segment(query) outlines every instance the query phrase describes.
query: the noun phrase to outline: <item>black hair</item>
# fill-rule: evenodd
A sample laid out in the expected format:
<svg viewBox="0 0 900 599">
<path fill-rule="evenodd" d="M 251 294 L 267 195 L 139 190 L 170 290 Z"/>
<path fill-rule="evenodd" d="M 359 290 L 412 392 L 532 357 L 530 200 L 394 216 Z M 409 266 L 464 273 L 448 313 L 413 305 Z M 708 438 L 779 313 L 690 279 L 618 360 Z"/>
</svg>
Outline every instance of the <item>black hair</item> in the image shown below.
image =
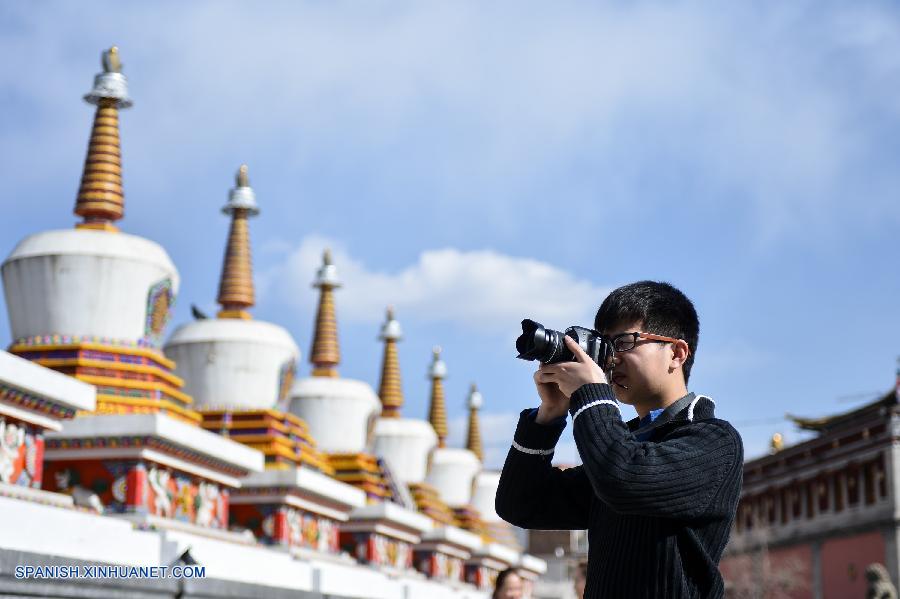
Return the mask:
<svg viewBox="0 0 900 599">
<path fill-rule="evenodd" d="M 519 576 L 518 568 L 510 567 L 499 573 L 497 577 L 495 583 L 495 587 L 491 597 L 495 599 L 498 597 L 497 593 L 502 587 L 506 579 L 511 575 L 515 575 Z"/>
<path fill-rule="evenodd" d="M 684 293 L 667 282 L 641 281 L 620 287 L 611 292 L 601 305 L 595 318 L 595 330 L 602 332 L 608 331 L 616 326 L 641 321 L 646 332 L 685 340 L 690 351 L 682 367 L 685 383 L 687 383 L 697 350 L 699 331 L 699 320 L 694 306 Z"/>
</svg>

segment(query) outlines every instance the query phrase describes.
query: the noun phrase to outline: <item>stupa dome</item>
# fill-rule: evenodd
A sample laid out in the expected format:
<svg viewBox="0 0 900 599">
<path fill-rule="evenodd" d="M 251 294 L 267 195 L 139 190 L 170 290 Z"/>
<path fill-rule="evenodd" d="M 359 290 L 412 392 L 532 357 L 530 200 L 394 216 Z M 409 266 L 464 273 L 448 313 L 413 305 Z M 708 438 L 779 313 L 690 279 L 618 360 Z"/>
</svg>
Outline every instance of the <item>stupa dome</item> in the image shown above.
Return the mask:
<svg viewBox="0 0 900 599">
<path fill-rule="evenodd" d="M 302 418 L 308 425 L 311 433 L 315 438 L 319 449 L 326 453 L 358 453 L 367 451 L 375 418 L 380 412 L 380 401 L 371 386 L 362 381 L 322 376 L 313 376 L 296 381 L 290 393 L 290 412 Z"/>
<path fill-rule="evenodd" d="M 474 478 L 481 469 L 482 465 L 477 456 L 467 449 L 443 447 L 435 450 L 432 456 L 432 462 L 426 481 L 430 485 L 437 489 L 442 500 L 451 507 L 461 507 L 469 504 L 472 496 Z"/>
<path fill-rule="evenodd" d="M 255 300 L 252 271 L 248 218 L 259 213 L 254 192 L 250 186 L 247 167 L 243 164 L 238 171 L 235 186 L 231 191 L 223 212 L 231 217 L 231 227 L 226 246 L 219 288 L 219 303 L 223 306 L 217 318 L 202 318 L 180 326 L 166 343 L 165 352 L 177 363 L 176 374 L 184 379 L 186 391 L 194 397 L 194 407 L 200 409 L 251 409 L 286 408 L 300 351 L 290 334 L 278 325 L 252 320 L 249 311 Z"/>
<path fill-rule="evenodd" d="M 117 343 L 158 346 L 180 283 L 178 272 L 164 249 L 152 241 L 132 235 L 83 228 L 79 229 L 46 231 L 29 236 L 20 242 L 2 265 L 2 276 L 13 341 L 48 336 L 60 336 L 78 339 L 98 338 Z"/>
<path fill-rule="evenodd" d="M 194 398 L 196 408 L 220 409 L 231 408 L 252 408 L 261 409 L 285 407 L 300 351 L 290 334 L 282 327 L 267 322 L 233 319 L 203 319 L 182 325 L 173 334 L 165 346 L 165 353 L 177 363 L 175 373 L 185 381 L 184 390 Z"/>
</svg>

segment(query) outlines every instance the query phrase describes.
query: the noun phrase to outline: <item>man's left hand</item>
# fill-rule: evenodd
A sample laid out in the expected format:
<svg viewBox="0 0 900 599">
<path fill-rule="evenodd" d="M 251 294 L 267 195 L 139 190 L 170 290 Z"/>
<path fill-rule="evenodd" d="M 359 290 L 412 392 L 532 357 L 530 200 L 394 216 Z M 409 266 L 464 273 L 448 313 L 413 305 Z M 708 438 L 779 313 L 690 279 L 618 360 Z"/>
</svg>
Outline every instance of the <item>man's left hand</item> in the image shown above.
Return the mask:
<svg viewBox="0 0 900 599">
<path fill-rule="evenodd" d="M 574 361 L 554 364 L 542 364 L 534 380 L 543 383 L 555 383 L 566 397 L 570 398 L 572 394 L 584 384 L 597 383 L 607 383 L 607 379 L 602 369 L 584 351 L 572 338 L 566 335 L 564 339 L 568 348 L 574 355 Z"/>
</svg>

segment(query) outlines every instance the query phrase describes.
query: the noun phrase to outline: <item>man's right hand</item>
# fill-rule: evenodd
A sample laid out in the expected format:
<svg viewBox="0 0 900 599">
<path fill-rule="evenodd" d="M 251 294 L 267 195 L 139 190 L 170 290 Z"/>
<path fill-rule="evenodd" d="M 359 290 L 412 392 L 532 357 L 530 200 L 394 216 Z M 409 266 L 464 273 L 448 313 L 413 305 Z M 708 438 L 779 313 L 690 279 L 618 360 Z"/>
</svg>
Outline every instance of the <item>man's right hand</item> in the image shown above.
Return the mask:
<svg viewBox="0 0 900 599">
<path fill-rule="evenodd" d="M 537 390 L 541 400 L 535 420 L 537 424 L 547 424 L 561 417 L 565 417 L 568 413 L 569 404 L 570 400 L 562 392 L 556 383 L 542 382 L 541 378 L 542 372 L 540 368 L 534 373 L 534 379 Z"/>
</svg>

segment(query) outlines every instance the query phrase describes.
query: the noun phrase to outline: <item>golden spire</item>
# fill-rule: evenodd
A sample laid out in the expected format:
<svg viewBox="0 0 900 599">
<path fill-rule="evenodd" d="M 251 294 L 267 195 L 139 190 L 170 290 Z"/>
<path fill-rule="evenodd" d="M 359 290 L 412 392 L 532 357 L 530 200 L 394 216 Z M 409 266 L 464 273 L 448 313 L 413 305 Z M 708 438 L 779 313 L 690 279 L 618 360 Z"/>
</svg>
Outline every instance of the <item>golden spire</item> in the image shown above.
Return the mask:
<svg viewBox="0 0 900 599">
<path fill-rule="evenodd" d="M 483 462 L 484 458 L 484 454 L 478 416 L 478 410 L 482 407 L 483 401 L 482 395 L 478 391 L 476 385 L 472 383 L 468 400 L 469 413 L 469 417 L 466 448 L 471 451 L 478 457 L 479 461 Z"/>
<path fill-rule="evenodd" d="M 385 344 L 381 378 L 379 389 L 379 394 L 382 404 L 382 418 L 399 418 L 403 403 L 403 397 L 397 347 L 397 342 L 402 339 L 402 333 L 399 324 L 394 317 L 393 307 L 388 306 L 387 311 L 387 318 L 379 337 Z"/>
<path fill-rule="evenodd" d="M 255 199 L 255 195 L 249 184 L 248 170 L 246 165 L 241 165 L 236 176 L 236 187 L 230 191 L 229 203 L 221 210 L 232 217 L 231 225 L 223 262 L 217 301 L 223 307 L 218 314 L 219 318 L 251 319 L 248 309 L 254 305 L 255 299 L 252 271 L 252 260 L 249 233 L 248 218 L 259 213 Z"/>
<path fill-rule="evenodd" d="M 440 358 L 441 348 L 437 346 L 433 348 L 433 360 L 429 370 L 429 376 L 432 380 L 431 398 L 429 412 L 429 421 L 433 427 L 438 437 L 438 447 L 442 448 L 446 446 L 446 440 L 448 433 L 443 381 L 446 376 L 446 367 L 444 363 Z"/>
<path fill-rule="evenodd" d="M 101 55 L 104 71 L 96 76 L 93 90 L 83 98 L 88 102 L 97 106 L 74 213 L 84 219 L 75 227 L 114 231 L 119 230 L 112 224 L 124 216 L 124 194 L 122 185 L 121 158 L 118 118 L 118 108 L 127 108 L 133 105 L 127 94 L 126 80 L 122 72 L 117 48 L 113 46 Z"/>
<path fill-rule="evenodd" d="M 337 327 L 333 297 L 333 290 L 342 286 L 337 278 L 336 268 L 332 263 L 330 250 L 326 249 L 323 254 L 323 265 L 319 270 L 313 286 L 321 290 L 317 314 L 313 344 L 310 354 L 310 360 L 313 365 L 312 376 L 337 377 L 337 366 L 340 361 L 340 354 L 337 333 Z"/>
</svg>

